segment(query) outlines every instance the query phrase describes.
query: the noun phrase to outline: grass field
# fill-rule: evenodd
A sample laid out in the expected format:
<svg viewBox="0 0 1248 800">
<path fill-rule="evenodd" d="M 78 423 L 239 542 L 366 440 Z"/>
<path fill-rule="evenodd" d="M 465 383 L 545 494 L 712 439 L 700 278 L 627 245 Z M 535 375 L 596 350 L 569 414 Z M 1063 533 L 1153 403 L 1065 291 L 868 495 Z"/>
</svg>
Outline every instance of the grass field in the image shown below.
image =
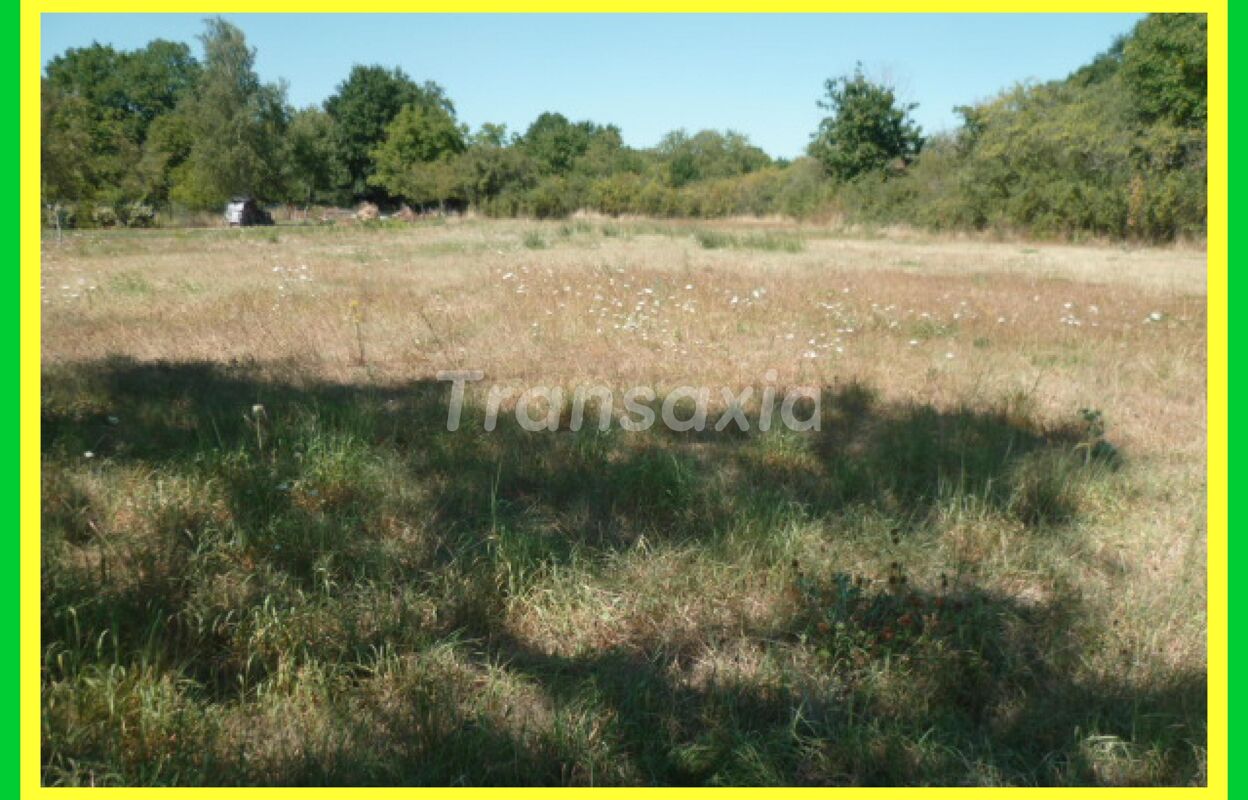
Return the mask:
<svg viewBox="0 0 1248 800">
<path fill-rule="evenodd" d="M 584 218 L 552 223 L 465 220 L 421 225 L 78 233 L 44 240 L 42 306 L 42 764 L 45 784 L 1204 784 L 1206 751 L 1205 262 L 1204 251 L 931 239 L 903 232 L 848 232 L 770 222 L 680 223 Z M 524 431 L 508 416 L 490 433 L 480 424 L 487 385 L 546 386 L 760 387 L 770 369 L 777 387 L 812 385 L 822 390 L 820 431 Z M 479 369 L 459 431 L 447 431 L 448 369 Z"/>
</svg>

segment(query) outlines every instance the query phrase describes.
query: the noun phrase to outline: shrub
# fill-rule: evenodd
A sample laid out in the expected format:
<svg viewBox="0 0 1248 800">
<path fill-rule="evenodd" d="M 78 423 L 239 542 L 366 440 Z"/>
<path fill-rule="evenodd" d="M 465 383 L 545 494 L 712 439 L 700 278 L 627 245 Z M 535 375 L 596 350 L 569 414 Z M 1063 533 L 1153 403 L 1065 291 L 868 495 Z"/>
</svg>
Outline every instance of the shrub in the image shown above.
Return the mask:
<svg viewBox="0 0 1248 800">
<path fill-rule="evenodd" d="M 124 208 L 124 212 L 125 224 L 129 227 L 134 227 L 145 228 L 153 226 L 155 222 L 156 213 L 154 208 L 146 204 L 137 201 L 127 204 Z"/>
<path fill-rule="evenodd" d="M 100 227 L 113 227 L 117 225 L 119 220 L 116 210 L 113 207 L 105 205 L 97 205 L 92 210 L 91 215 L 93 223 Z"/>
</svg>

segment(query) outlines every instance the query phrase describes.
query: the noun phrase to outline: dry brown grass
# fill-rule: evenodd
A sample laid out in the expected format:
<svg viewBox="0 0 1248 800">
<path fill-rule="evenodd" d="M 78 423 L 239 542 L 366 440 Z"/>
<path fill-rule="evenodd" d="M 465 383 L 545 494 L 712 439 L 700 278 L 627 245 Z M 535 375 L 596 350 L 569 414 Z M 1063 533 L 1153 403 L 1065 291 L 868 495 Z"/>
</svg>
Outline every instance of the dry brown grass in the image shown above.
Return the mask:
<svg viewBox="0 0 1248 800">
<path fill-rule="evenodd" d="M 976 590 L 1009 597 L 1023 609 L 1077 596 L 1097 644 L 1082 655 L 1087 674 L 1138 688 L 1205 672 L 1206 255 L 1195 248 L 1141 249 L 879 236 L 867 239 L 779 222 L 706 224 L 580 219 L 562 223 L 466 221 L 437 225 L 75 235 L 44 243 L 42 353 L 46 370 L 117 356 L 149 361 L 240 363 L 282 380 L 397 387 L 453 368 L 484 370 L 487 383 L 632 386 L 750 386 L 774 368 L 779 385 L 872 386 L 886 402 L 950 410 L 1012 404 L 1027 426 L 1059 425 L 1083 408 L 1100 409 L 1126 466 L 1095 489 L 1077 539 L 1041 541 L 996 519 L 948 518 L 933 549 L 900 552 L 927 587 L 950 564 L 971 564 Z M 612 567 L 593 580 L 558 572 L 509 595 L 503 627 L 545 659 L 575 659 L 618 650 L 659 651 L 688 663 L 670 666 L 690 690 L 731 677 L 764 693 L 779 667 L 763 642 L 796 613 L 794 566 L 740 573 L 680 547 L 651 552 L 642 546 L 614 556 Z M 814 524 L 786 535 L 794 562 L 832 564 L 847 573 L 871 573 L 894 554 L 865 552 L 858 540 L 827 540 Z M 1101 753 L 1089 739 L 1085 779 L 1114 783 L 1155 780 L 1158 754 L 1129 742 Z M 453 651 L 431 656 L 459 682 L 511 690 L 528 726 L 548 725 L 553 713 L 524 678 L 504 673 L 477 675 Z M 711 229 L 733 232 L 768 230 L 800 239 L 800 251 L 701 247 L 694 233 Z M 884 676 L 873 691 L 883 713 L 901 714 L 911 696 Z M 806 651 L 793 651 L 785 668 L 807 676 L 811 693 L 830 688 Z M 265 758 L 286 759 L 306 730 L 265 746 Z M 378 702 L 400 690 L 402 669 L 378 677 Z M 1011 781 L 980 762 L 964 780 Z M 393 516 L 395 547 L 422 535 Z M 135 511 L 122 492 L 102 513 L 114 518 Z M 646 781 L 645 773 L 623 770 L 614 780 Z"/>
<path fill-rule="evenodd" d="M 251 232 L 218 231 L 180 241 L 165 232 L 140 233 L 119 243 L 104 234 L 85 234 L 45 248 L 43 284 L 44 363 L 118 355 L 157 359 L 291 363 L 334 380 L 431 378 L 438 369 L 482 368 L 488 381 L 562 384 L 746 386 L 774 368 L 781 384 L 862 380 L 889 396 L 943 403 L 1031 390 L 1044 412 L 1064 414 L 1083 405 L 1102 409 L 1125 446 L 1166 459 L 1204 456 L 1205 258 L 1196 250 L 948 242 L 920 243 L 822 238 L 808 230 L 801 254 L 703 249 L 677 225 L 631 223 L 644 232 L 604 238 L 593 231 L 561 238 L 560 223 L 468 222 L 437 227 L 333 231 L 281 230 L 276 245 Z M 527 250 L 521 240 L 536 229 L 552 247 Z"/>
</svg>

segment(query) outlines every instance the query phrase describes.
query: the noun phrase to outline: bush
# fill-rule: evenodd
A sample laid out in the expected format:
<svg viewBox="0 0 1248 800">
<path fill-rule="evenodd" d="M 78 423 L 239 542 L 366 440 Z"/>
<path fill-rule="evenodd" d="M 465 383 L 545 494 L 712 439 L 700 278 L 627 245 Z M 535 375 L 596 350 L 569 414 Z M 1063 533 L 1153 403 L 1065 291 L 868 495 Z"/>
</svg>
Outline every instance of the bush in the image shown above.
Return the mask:
<svg viewBox="0 0 1248 800">
<path fill-rule="evenodd" d="M 91 216 L 93 223 L 100 227 L 113 227 L 117 225 L 119 220 L 116 210 L 113 207 L 105 205 L 97 205 L 92 209 Z"/>
<path fill-rule="evenodd" d="M 124 206 L 124 223 L 129 227 L 134 227 L 145 228 L 154 226 L 156 217 L 156 213 L 154 208 L 141 202 L 133 202 Z"/>
<path fill-rule="evenodd" d="M 540 219 L 563 218 L 580 209 L 585 207 L 586 186 L 580 181 L 562 176 L 548 176 L 538 183 L 531 191 L 524 195 L 520 207 L 526 213 Z"/>
</svg>

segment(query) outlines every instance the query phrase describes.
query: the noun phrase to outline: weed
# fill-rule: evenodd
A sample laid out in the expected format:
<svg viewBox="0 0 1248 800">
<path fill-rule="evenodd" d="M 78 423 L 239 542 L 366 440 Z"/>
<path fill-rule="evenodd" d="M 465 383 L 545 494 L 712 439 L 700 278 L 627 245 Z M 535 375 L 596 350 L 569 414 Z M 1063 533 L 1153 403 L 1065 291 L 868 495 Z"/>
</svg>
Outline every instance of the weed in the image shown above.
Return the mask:
<svg viewBox="0 0 1248 800">
<path fill-rule="evenodd" d="M 148 280 L 140 273 L 135 271 L 128 271 L 114 274 L 108 279 L 107 286 L 110 290 L 120 294 L 140 296 L 149 295 L 152 291 L 152 287 Z"/>
<path fill-rule="evenodd" d="M 741 237 L 716 231 L 699 230 L 694 233 L 694 237 L 703 249 L 739 249 L 794 253 L 801 252 L 804 248 L 804 242 L 800 236 L 769 232 L 761 234 L 748 234 Z"/>
</svg>

